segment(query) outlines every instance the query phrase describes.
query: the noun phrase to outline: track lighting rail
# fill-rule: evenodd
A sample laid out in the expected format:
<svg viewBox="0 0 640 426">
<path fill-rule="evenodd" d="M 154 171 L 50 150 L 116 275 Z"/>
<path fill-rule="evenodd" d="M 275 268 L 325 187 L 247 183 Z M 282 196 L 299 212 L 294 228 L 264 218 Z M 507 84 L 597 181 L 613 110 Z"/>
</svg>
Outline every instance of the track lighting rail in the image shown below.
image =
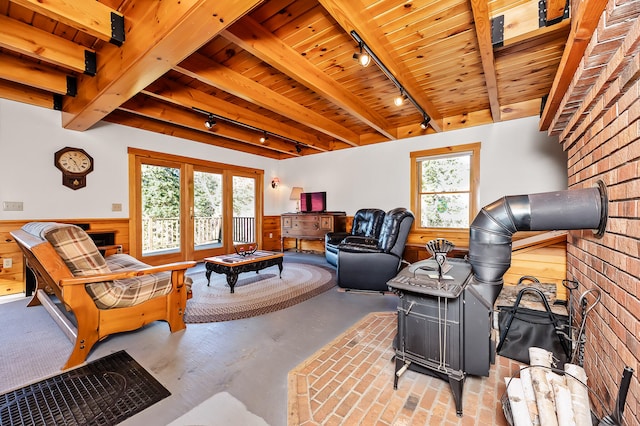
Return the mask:
<svg viewBox="0 0 640 426">
<path fill-rule="evenodd" d="M 349 33 L 358 44 L 360 49 L 365 51 L 387 77 L 398 89 L 403 97 L 409 100 L 421 114 L 423 116 L 423 120 L 421 126 L 424 130 L 430 121 L 430 118 L 425 111 L 407 91 L 404 87 L 364 41 L 354 29 Z"/>
<path fill-rule="evenodd" d="M 296 153 L 302 152 L 301 146 L 309 146 L 306 144 L 295 140 L 272 132 L 267 131 L 251 125 L 230 119 L 207 111 L 194 106 L 191 108 L 195 111 L 205 115 L 208 117 L 204 124 L 207 129 L 211 129 L 215 125 L 217 120 L 222 120 L 241 127 L 260 133 L 260 142 L 263 143 L 269 139 L 269 134 L 275 137 L 295 144 Z"/>
</svg>

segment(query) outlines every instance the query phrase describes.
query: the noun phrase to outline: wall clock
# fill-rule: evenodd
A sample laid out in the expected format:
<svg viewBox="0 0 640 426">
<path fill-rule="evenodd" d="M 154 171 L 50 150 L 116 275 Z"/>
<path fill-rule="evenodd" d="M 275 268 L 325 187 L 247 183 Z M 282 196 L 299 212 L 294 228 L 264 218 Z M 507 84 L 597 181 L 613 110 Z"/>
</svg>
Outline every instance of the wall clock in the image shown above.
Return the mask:
<svg viewBox="0 0 640 426">
<path fill-rule="evenodd" d="M 82 188 L 86 186 L 86 175 L 93 171 L 93 158 L 82 149 L 78 148 L 66 147 L 54 153 L 54 164 L 62 172 L 63 178 L 63 185 L 75 190 Z"/>
</svg>

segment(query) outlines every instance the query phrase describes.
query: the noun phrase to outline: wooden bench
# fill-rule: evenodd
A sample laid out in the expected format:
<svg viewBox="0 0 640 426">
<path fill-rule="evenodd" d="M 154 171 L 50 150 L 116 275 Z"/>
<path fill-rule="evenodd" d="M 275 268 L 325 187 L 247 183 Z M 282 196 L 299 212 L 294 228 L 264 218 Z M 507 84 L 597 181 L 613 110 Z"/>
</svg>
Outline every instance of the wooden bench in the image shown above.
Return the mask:
<svg viewBox="0 0 640 426">
<path fill-rule="evenodd" d="M 111 334 L 134 330 L 157 320 L 165 320 L 172 333 L 186 328 L 183 318 L 187 297 L 190 290 L 190 280 L 185 277 L 185 271 L 196 264 L 192 261 L 179 262 L 158 266 L 149 266 L 126 254 L 114 254 L 104 259 L 87 233 L 75 225 L 40 222 L 32 222 L 10 233 L 24 254 L 27 266 L 34 272 L 37 285 L 35 294 L 27 306 L 43 305 L 75 345 L 62 369 L 67 369 L 84 362 L 95 344 Z M 54 297 L 75 317 L 75 325 L 57 306 Z"/>
</svg>

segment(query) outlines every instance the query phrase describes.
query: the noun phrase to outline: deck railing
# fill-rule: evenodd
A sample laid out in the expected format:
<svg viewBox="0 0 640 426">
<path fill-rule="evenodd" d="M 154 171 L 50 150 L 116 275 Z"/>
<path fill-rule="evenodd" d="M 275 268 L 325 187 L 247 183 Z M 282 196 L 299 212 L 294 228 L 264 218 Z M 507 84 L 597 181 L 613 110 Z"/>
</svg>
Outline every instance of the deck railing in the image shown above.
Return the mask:
<svg viewBox="0 0 640 426">
<path fill-rule="evenodd" d="M 143 253 L 162 250 L 173 249 L 180 247 L 180 223 L 178 218 L 142 218 Z M 194 220 L 194 245 L 218 244 L 222 243 L 222 217 L 196 217 Z M 245 243 L 255 241 L 255 217 L 233 217 L 233 239 L 234 243 Z"/>
</svg>

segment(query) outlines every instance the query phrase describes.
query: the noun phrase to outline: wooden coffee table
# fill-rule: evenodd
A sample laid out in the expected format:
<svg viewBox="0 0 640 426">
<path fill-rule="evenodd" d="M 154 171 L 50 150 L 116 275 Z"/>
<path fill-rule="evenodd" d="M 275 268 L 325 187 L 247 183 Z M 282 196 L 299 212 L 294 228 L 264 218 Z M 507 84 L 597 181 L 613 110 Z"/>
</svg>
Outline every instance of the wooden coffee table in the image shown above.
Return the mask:
<svg viewBox="0 0 640 426">
<path fill-rule="evenodd" d="M 271 266 L 278 265 L 280 279 L 283 268 L 283 260 L 284 254 L 280 252 L 262 251 L 256 251 L 253 253 L 245 256 L 237 254 L 231 254 L 205 258 L 206 276 L 209 287 L 211 272 L 222 274 L 226 274 L 227 282 L 230 287 L 230 292 L 234 294 L 234 288 L 238 279 L 238 275 L 243 272 L 256 271 L 256 273 L 261 270 Z"/>
</svg>

